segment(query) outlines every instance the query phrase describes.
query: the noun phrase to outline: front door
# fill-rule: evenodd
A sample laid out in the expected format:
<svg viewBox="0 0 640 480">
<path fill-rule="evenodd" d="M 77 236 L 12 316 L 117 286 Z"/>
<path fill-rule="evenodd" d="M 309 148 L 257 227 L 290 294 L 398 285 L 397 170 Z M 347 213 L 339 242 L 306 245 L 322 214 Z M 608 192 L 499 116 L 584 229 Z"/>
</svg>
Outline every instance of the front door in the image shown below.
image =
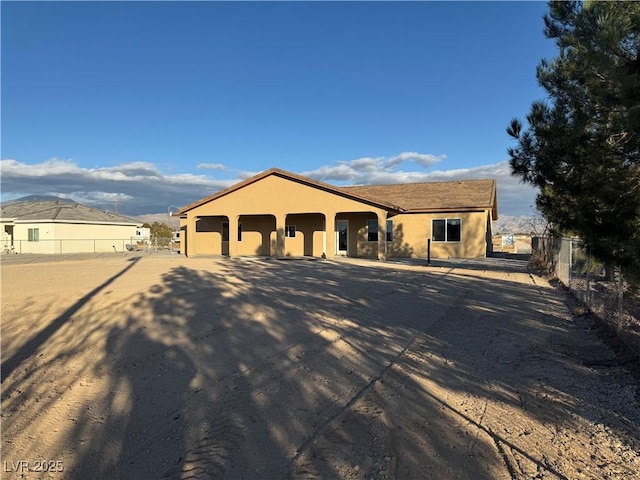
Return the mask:
<svg viewBox="0 0 640 480">
<path fill-rule="evenodd" d="M 348 252 L 348 220 L 336 220 L 336 249 L 337 255 L 347 256 Z"/>
</svg>

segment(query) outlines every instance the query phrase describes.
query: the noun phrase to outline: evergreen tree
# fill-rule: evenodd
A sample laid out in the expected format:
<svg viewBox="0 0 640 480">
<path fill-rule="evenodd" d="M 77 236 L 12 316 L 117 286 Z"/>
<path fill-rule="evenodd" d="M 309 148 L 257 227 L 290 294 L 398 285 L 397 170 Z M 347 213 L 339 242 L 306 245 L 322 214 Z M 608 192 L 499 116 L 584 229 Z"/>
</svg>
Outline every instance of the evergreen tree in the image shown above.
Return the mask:
<svg viewBox="0 0 640 480">
<path fill-rule="evenodd" d="M 517 146 L 508 150 L 513 175 L 539 188 L 537 207 L 560 231 L 579 235 L 593 254 L 604 261 L 640 269 L 640 2 L 549 2 L 549 12 L 545 17 L 545 36 L 554 40 L 559 50 L 558 56 L 550 61 L 544 60 L 538 66 L 537 77 L 540 84 L 548 93 L 547 101 L 535 101 L 527 118 L 529 128 L 525 132 L 519 119 L 513 119 L 506 132 L 517 141 Z"/>
</svg>

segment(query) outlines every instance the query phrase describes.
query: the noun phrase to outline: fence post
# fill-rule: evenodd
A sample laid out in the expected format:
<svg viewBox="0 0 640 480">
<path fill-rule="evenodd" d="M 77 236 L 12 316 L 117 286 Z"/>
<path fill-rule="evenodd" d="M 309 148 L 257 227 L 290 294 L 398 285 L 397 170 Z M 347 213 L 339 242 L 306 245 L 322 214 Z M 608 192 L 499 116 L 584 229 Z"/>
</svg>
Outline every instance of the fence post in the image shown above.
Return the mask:
<svg viewBox="0 0 640 480">
<path fill-rule="evenodd" d="M 571 287 L 572 268 L 573 260 L 573 239 L 569 239 L 568 271 L 568 283 L 567 287 Z"/>
<path fill-rule="evenodd" d="M 623 312 L 623 297 L 624 285 L 622 269 L 620 266 L 618 270 L 619 273 L 617 277 L 618 297 L 618 319 L 617 330 L 618 336 L 622 332 Z"/>
<path fill-rule="evenodd" d="M 590 310 L 591 307 L 590 302 L 590 276 L 591 260 L 590 253 L 588 253 L 587 256 L 587 262 L 586 283 L 586 295 L 585 302 L 588 309 Z"/>
</svg>

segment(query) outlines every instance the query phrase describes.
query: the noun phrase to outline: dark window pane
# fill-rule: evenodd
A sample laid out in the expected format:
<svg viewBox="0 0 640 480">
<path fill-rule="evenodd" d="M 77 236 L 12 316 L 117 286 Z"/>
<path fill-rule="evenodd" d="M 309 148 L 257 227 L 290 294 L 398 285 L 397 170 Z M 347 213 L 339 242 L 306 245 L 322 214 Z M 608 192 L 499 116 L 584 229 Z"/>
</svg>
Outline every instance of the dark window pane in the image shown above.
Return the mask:
<svg viewBox="0 0 640 480">
<path fill-rule="evenodd" d="M 367 223 L 367 240 L 370 241 L 377 241 L 378 239 L 378 224 L 377 220 L 368 220 Z"/>
<path fill-rule="evenodd" d="M 432 241 L 445 241 L 445 220 L 432 220 Z"/>
<path fill-rule="evenodd" d="M 447 219 L 447 241 L 452 242 L 459 242 L 461 239 L 461 223 L 460 219 Z"/>
</svg>

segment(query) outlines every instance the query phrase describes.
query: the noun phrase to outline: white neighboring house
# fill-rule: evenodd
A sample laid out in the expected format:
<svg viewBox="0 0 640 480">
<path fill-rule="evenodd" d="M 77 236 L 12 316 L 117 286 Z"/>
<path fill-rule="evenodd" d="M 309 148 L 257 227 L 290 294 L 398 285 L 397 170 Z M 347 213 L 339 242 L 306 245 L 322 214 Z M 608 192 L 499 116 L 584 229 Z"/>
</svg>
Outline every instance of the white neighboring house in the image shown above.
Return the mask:
<svg viewBox="0 0 640 480">
<path fill-rule="evenodd" d="M 146 227 L 138 227 L 137 229 L 136 227 L 136 232 L 135 237 L 132 239 L 137 242 L 143 242 L 146 244 L 150 244 L 151 242 L 151 232 L 150 228 Z"/>
<path fill-rule="evenodd" d="M 130 218 L 65 200 L 14 201 L 0 207 L 0 227 L 3 233 L 2 244 L 4 251 L 12 251 L 16 253 L 37 253 L 46 254 L 126 251 L 126 245 L 132 243 L 143 223 Z"/>
</svg>

